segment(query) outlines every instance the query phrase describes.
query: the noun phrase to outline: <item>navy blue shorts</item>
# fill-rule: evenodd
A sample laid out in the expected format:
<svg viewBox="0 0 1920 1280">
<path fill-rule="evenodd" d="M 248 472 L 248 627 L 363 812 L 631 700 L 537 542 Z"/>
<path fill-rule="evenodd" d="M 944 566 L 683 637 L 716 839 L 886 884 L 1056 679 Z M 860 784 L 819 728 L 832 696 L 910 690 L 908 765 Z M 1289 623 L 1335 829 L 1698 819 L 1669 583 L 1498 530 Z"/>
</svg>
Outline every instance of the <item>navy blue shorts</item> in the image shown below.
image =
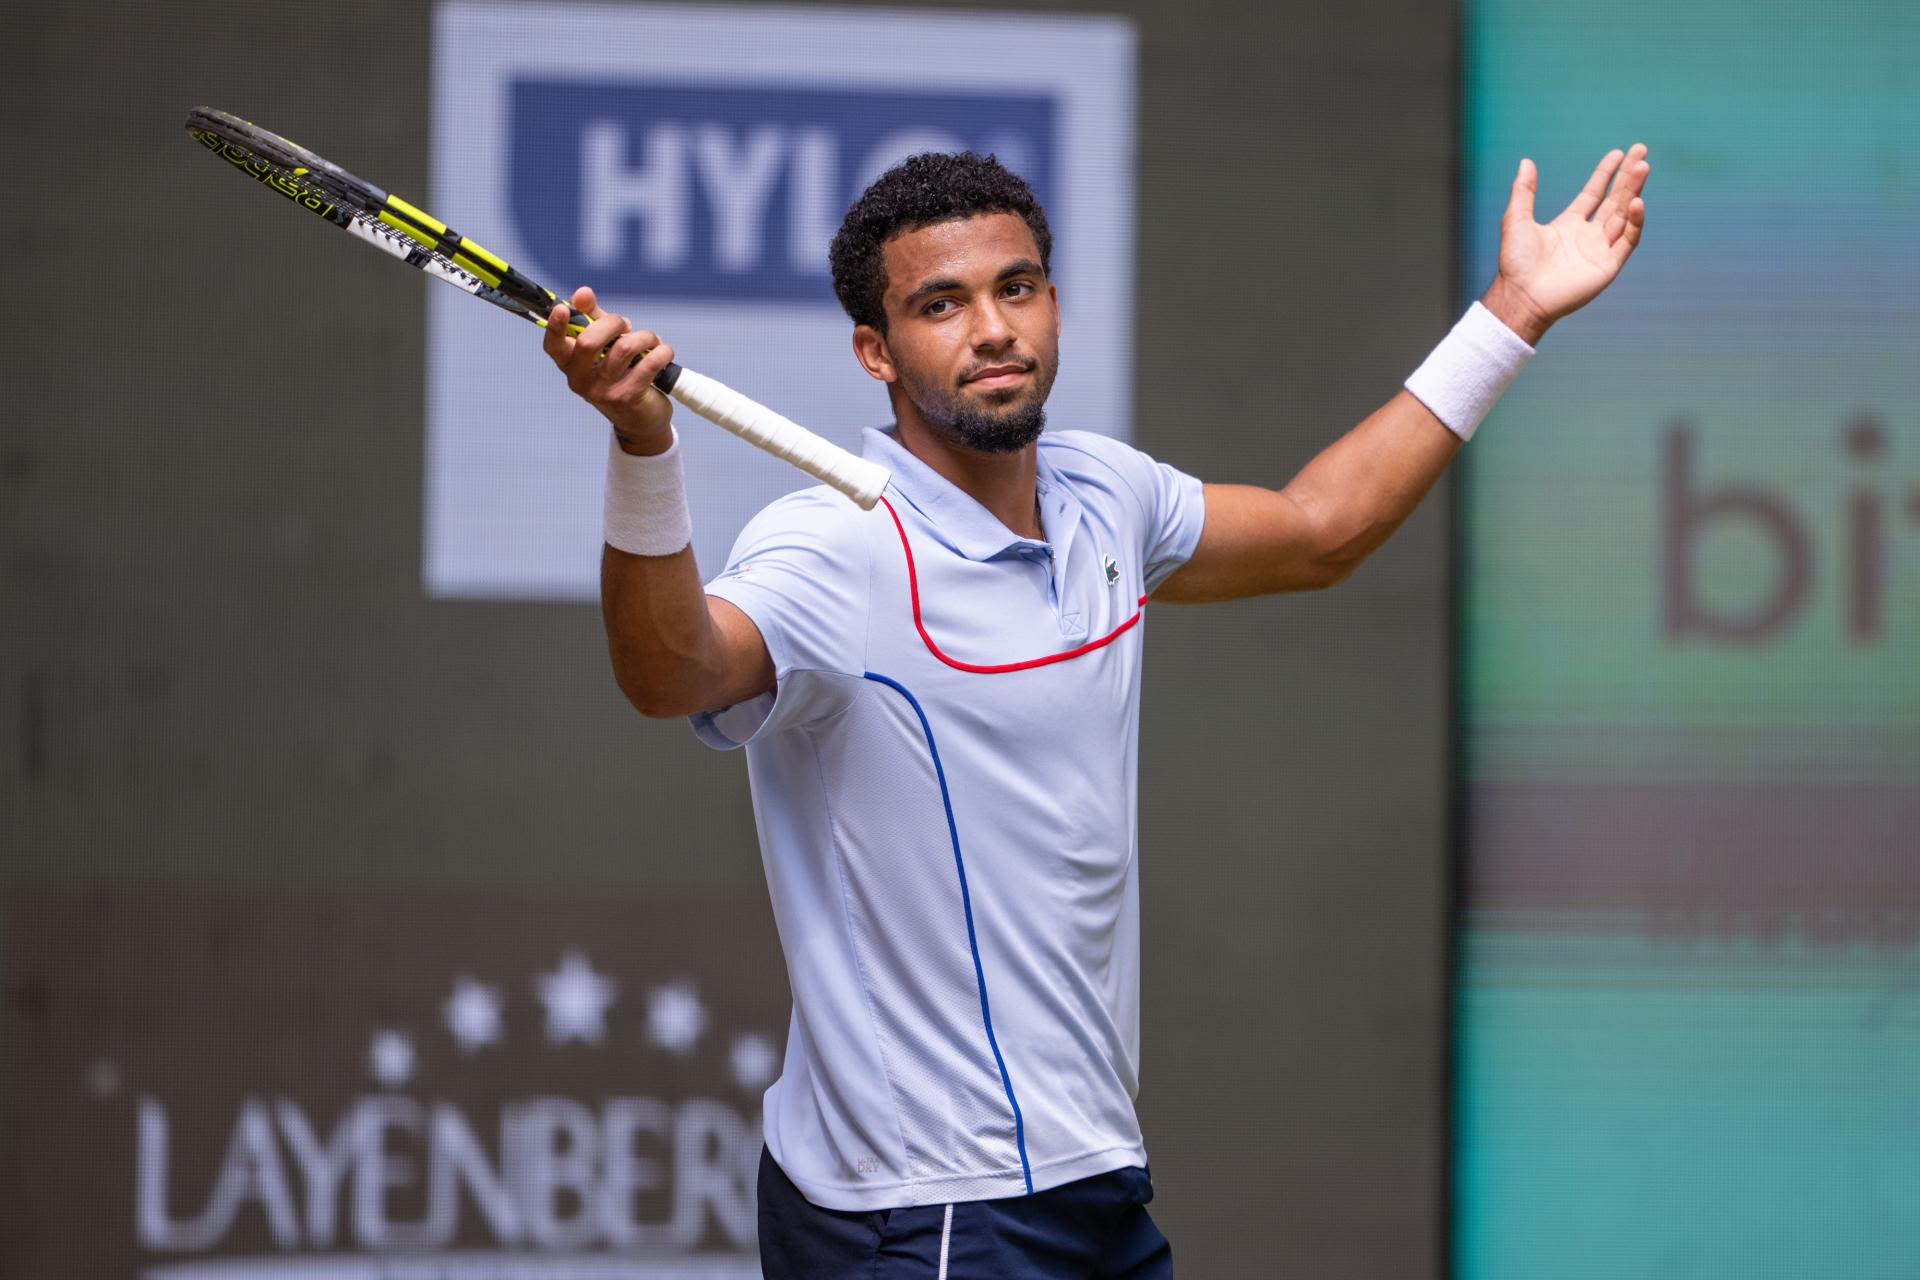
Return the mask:
<svg viewBox="0 0 1920 1280">
<path fill-rule="evenodd" d="M 809 1203 L 763 1147 L 758 1176 L 759 1246 L 765 1280 L 1172 1280 L 1171 1247 L 1145 1210 L 1153 1190 L 1147 1169 L 1125 1168 L 1020 1197 L 869 1211 L 844 1211 L 822 1208 Z"/>
</svg>

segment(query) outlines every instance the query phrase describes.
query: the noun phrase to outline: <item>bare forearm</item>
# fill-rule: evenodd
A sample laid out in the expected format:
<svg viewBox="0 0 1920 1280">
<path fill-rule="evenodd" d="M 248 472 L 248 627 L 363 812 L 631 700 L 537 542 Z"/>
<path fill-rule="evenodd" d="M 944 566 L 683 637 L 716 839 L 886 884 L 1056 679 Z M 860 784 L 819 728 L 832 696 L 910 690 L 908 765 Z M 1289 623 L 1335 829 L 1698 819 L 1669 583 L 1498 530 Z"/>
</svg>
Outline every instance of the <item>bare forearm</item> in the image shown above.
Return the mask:
<svg viewBox="0 0 1920 1280">
<path fill-rule="evenodd" d="M 1390 536 L 1426 495 L 1460 447 L 1460 438 L 1416 396 L 1404 390 L 1312 461 L 1287 488 L 1288 495 L 1312 514 L 1335 580 L 1347 574 Z M 1519 293 L 1497 277 L 1480 303 L 1531 347 L 1537 345 L 1552 324 Z"/>
<path fill-rule="evenodd" d="M 756 627 L 737 607 L 706 596 L 688 540 L 687 513 L 677 465 L 633 467 L 611 456 L 607 496 L 609 544 L 603 547 L 601 579 L 602 612 L 615 679 L 634 707 L 647 716 L 665 718 L 726 706 L 774 688 L 771 660 Z M 661 458 L 672 448 L 671 405 L 652 380 L 672 357 L 672 348 L 651 331 L 633 329 L 624 316 L 602 312 L 591 288 L 574 292 L 571 305 L 591 318 L 577 338 L 569 334 L 569 306 L 558 302 L 549 314 L 542 348 L 567 377 L 569 387 L 610 423 L 620 452 L 639 458 Z"/>
<path fill-rule="evenodd" d="M 1403 390 L 1311 460 L 1284 489 L 1284 493 L 1306 513 L 1313 529 L 1316 554 L 1331 581 L 1339 581 L 1388 539 L 1434 485 L 1462 444 L 1417 398 Z"/>
<path fill-rule="evenodd" d="M 679 714 L 721 675 L 720 659 L 713 626 L 690 547 L 670 556 L 637 556 L 605 545 L 601 569 L 601 601 L 615 681 L 639 711 L 653 717 Z"/>
<path fill-rule="evenodd" d="M 704 594 L 691 547 L 669 556 L 637 556 L 606 545 L 602 563 L 602 607 L 615 679 L 636 709 L 652 718 L 671 718 L 731 705 L 774 689 L 772 661 L 758 631 L 746 614 L 727 602 Z"/>
<path fill-rule="evenodd" d="M 644 554 L 644 544 L 658 540 L 670 547 L 676 530 L 653 528 L 644 517 L 645 510 L 658 504 L 685 508 L 677 485 L 671 493 L 648 493 L 643 486 L 659 477 L 647 470 L 634 479 L 622 472 L 618 500 L 623 510 L 632 505 L 644 514 L 637 526 L 623 526 L 616 540 L 610 518 L 608 543 L 603 546 L 601 598 L 612 666 L 618 684 L 638 710 L 647 715 L 664 717 L 707 708 L 710 693 L 722 680 L 725 671 L 724 650 L 689 544 L 670 554 Z M 666 454 L 674 438 L 664 423 L 628 435 L 615 426 L 615 442 L 624 454 L 645 457 Z M 615 505 L 614 477 L 609 478 L 609 510 Z M 677 467 L 663 474 L 677 477 Z M 629 480 L 641 487 L 627 489 Z"/>
<path fill-rule="evenodd" d="M 1625 152 L 1609 151 L 1577 198 L 1551 224 L 1536 224 L 1533 213 L 1538 174 L 1530 160 L 1521 160 L 1502 227 L 1500 271 L 1479 302 L 1498 324 L 1473 309 L 1410 380 L 1447 417 L 1445 422 L 1405 389 L 1314 458 L 1285 488 L 1207 484 L 1205 523 L 1192 557 L 1154 592 L 1156 600 L 1195 603 L 1330 586 L 1344 578 L 1391 535 L 1432 487 L 1459 448 L 1553 324 L 1588 303 L 1614 279 L 1640 239 L 1646 212 L 1641 192 L 1650 169 L 1640 143 Z"/>
</svg>

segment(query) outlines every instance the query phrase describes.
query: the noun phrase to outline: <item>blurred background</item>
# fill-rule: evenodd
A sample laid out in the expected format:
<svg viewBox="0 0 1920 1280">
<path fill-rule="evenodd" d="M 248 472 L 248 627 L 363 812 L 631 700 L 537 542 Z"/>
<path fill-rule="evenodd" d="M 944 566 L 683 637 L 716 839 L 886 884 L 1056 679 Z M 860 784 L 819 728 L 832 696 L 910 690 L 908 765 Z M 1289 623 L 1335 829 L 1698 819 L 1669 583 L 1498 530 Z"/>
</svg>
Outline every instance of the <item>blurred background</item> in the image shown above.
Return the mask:
<svg viewBox="0 0 1920 1280">
<path fill-rule="evenodd" d="M 1462 1277 L 1920 1276 L 1920 590 L 1920 9 L 1910 4 L 1715 4 L 1597 10 L 1478 0 L 1465 10 L 1461 133 L 1466 280 L 1492 273 L 1514 156 L 1532 154 L 1545 174 L 1578 172 L 1595 134 L 1618 126 L 1653 149 L 1649 232 L 1620 287 L 1551 335 L 1460 470 L 1459 683 L 1464 832 L 1453 1161 L 1456 1274 Z"/>
<path fill-rule="evenodd" d="M 855 373 L 820 251 L 847 200 L 889 158 L 931 145 L 995 148 L 1048 202 L 1067 331 L 1053 425 L 1109 431 L 1204 479 L 1277 484 L 1392 393 L 1494 275 L 1500 215 L 1521 156 L 1540 165 L 1539 215 L 1556 215 L 1610 146 L 1650 145 L 1647 237 L 1615 287 L 1554 331 L 1442 488 L 1356 577 L 1332 593 L 1150 614 L 1142 753 L 1144 1123 L 1163 1223 L 1185 1276 L 1883 1278 L 1920 1276 L 1920 134 L 1920 11 L 1905 3 L 1417 3 L 810 6 L 350 3 L 314 8 L 82 1 L 0 14 L 19 180 L 0 240 L 24 312 L 0 355 L 9 396 L 0 463 L 0 1277 L 751 1277 L 759 1100 L 782 1051 L 788 1001 L 739 759 L 630 712 L 611 680 L 594 592 L 604 428 L 544 364 L 534 330 L 396 268 L 230 173 L 180 128 L 200 103 L 255 119 L 444 217 L 556 289 L 594 282 L 706 370 L 844 441 L 885 420 L 885 399 Z M 801 479 L 699 423 L 687 432 L 698 554 L 711 572 L 746 514 Z"/>
</svg>

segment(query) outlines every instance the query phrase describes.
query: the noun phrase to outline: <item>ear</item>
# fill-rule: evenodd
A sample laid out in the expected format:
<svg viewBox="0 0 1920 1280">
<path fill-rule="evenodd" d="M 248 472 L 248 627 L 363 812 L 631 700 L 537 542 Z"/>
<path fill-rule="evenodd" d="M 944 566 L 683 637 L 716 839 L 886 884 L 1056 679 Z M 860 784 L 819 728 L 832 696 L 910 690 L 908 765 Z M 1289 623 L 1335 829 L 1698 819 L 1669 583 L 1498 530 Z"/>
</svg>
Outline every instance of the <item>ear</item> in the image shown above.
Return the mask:
<svg viewBox="0 0 1920 1280">
<path fill-rule="evenodd" d="M 890 353 L 885 335 L 871 325 L 861 324 L 855 326 L 852 336 L 853 348 L 858 360 L 871 377 L 882 382 L 892 383 L 897 380 L 898 375 Z"/>
</svg>

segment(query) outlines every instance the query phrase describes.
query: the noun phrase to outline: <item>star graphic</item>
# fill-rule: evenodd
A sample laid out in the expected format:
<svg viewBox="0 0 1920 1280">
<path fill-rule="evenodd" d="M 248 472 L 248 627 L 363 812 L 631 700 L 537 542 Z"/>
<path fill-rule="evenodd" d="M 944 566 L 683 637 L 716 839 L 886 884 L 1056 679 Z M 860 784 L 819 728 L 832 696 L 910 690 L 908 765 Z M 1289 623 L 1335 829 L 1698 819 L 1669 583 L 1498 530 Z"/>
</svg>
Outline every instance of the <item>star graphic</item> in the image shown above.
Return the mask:
<svg viewBox="0 0 1920 1280">
<path fill-rule="evenodd" d="M 372 1039 L 369 1052 L 370 1069 L 375 1079 L 384 1087 L 397 1089 L 408 1083 L 413 1074 L 415 1063 L 415 1052 L 410 1040 L 402 1031 L 382 1030 L 375 1033 Z"/>
<path fill-rule="evenodd" d="M 707 1013 L 690 984 L 683 980 L 664 987 L 655 988 L 648 995 L 648 1038 L 654 1044 L 680 1056 L 689 1053 L 707 1024 Z"/>
<path fill-rule="evenodd" d="M 732 1045 L 730 1055 L 730 1066 L 734 1081 L 742 1090 L 756 1092 L 762 1089 L 774 1078 L 778 1065 L 778 1057 L 770 1041 L 765 1036 L 750 1033 L 737 1036 Z"/>
<path fill-rule="evenodd" d="M 502 1038 L 501 999 L 497 989 L 462 975 L 456 982 L 454 991 L 443 1006 L 445 1024 L 464 1053 L 471 1053 L 484 1046 L 500 1044 Z"/>
<path fill-rule="evenodd" d="M 613 981 L 594 971 L 586 957 L 580 951 L 569 951 L 563 958 L 558 970 L 535 980 L 539 996 L 547 1010 L 547 1035 L 551 1043 L 561 1044 L 576 1038 L 597 1045 L 605 1036 L 605 1012 L 615 1002 L 617 987 Z"/>
</svg>

